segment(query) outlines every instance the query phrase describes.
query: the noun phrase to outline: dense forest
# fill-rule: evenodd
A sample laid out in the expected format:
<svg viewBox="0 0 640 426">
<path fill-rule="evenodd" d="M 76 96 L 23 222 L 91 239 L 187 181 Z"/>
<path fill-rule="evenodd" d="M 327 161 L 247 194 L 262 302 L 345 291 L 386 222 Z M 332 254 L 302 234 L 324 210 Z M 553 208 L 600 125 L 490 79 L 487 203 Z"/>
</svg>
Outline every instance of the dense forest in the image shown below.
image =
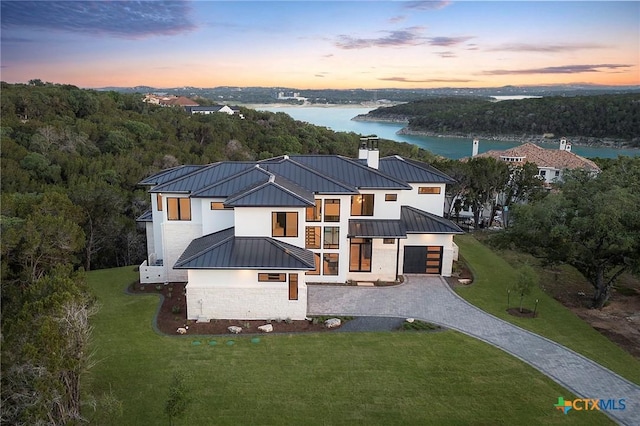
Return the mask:
<svg viewBox="0 0 640 426">
<path fill-rule="evenodd" d="M 386 108 L 379 108 L 367 114 L 371 118 L 388 118 L 409 120 L 408 130 L 449 134 L 503 135 L 508 134 L 553 134 L 557 136 L 601 138 L 610 138 L 628 141 L 631 145 L 640 146 L 640 95 L 636 94 L 606 95 L 566 97 L 558 96 L 517 100 L 508 100 L 497 102 L 484 98 L 469 98 L 453 97 L 431 98 Z"/>
<path fill-rule="evenodd" d="M 296 121 L 285 114 L 242 109 L 243 117 L 221 114 L 189 116 L 182 108 L 168 108 L 143 103 L 141 94 L 128 94 L 82 90 L 74 86 L 49 84 L 15 85 L 2 83 L 1 103 L 2 113 L 2 167 L 3 217 L 11 217 L 18 213 L 7 210 L 12 204 L 7 200 L 27 194 L 61 193 L 80 210 L 77 223 L 82 227 L 86 241 L 83 251 L 77 255 L 80 263 L 86 270 L 132 264 L 143 261 L 145 246 L 141 234 L 136 231 L 134 219 L 148 208 L 148 197 L 136 183 L 158 170 L 182 164 L 203 164 L 224 160 L 262 159 L 285 154 L 305 154 L 310 153 L 356 155 L 360 135 L 334 132 L 327 129 Z M 385 141 L 381 145 L 382 154 L 401 154 L 428 159 L 430 154 L 411 145 Z"/>
</svg>

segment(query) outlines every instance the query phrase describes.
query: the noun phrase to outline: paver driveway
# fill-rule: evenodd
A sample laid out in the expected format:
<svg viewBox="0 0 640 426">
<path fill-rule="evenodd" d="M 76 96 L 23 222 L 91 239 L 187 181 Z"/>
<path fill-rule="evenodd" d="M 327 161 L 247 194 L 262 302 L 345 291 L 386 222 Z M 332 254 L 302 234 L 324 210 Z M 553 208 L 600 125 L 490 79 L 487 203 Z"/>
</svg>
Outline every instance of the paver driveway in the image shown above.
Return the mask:
<svg viewBox="0 0 640 426">
<path fill-rule="evenodd" d="M 580 397 L 586 398 L 625 399 L 627 409 L 606 411 L 612 418 L 622 424 L 640 426 L 640 387 L 609 370 L 561 345 L 499 319 L 473 306 L 453 292 L 443 278 L 431 276 L 408 275 L 404 284 L 391 287 L 370 287 L 309 285 L 308 290 L 308 313 L 314 315 L 378 316 L 407 318 L 411 317 L 454 329 L 493 345 L 526 362 Z"/>
</svg>

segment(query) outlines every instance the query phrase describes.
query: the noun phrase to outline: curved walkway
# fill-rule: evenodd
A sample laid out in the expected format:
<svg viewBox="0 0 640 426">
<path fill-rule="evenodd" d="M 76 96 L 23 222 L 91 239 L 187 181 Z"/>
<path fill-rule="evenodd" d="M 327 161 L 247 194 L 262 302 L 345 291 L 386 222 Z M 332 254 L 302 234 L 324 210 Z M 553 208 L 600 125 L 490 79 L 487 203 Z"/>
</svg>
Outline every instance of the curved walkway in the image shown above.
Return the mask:
<svg viewBox="0 0 640 426">
<path fill-rule="evenodd" d="M 605 411 L 611 418 L 624 425 L 640 425 L 640 387 L 581 355 L 555 342 L 520 328 L 487 313 L 470 304 L 456 294 L 441 277 L 410 275 L 402 285 L 391 287 L 369 287 L 308 285 L 308 315 L 374 316 L 407 318 L 411 317 L 447 327 L 484 341 L 505 351 L 534 367 L 580 397 L 584 398 L 625 399 L 626 409 Z M 550 409 L 555 401 L 550 399 Z M 558 394 L 549 397 L 556 398 Z"/>
</svg>

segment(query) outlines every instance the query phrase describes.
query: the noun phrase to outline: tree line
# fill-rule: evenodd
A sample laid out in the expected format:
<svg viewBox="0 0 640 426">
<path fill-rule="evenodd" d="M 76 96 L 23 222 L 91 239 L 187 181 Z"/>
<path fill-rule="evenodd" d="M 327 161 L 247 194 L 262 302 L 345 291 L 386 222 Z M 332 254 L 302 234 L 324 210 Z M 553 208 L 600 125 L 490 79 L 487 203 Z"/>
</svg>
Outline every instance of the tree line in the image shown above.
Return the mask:
<svg viewBox="0 0 640 426">
<path fill-rule="evenodd" d="M 1 422 L 9 424 L 74 424 L 82 421 L 80 379 L 92 362 L 86 345 L 90 335 L 89 318 L 96 308 L 94 298 L 87 292 L 83 271 L 142 263 L 146 255 L 145 234 L 136 227 L 135 219 L 149 208 L 150 197 L 137 183 L 154 172 L 183 164 L 203 164 L 226 160 L 255 160 L 286 154 L 336 154 L 355 156 L 361 136 L 354 133 L 336 133 L 326 128 L 296 121 L 284 113 L 261 112 L 241 107 L 243 116 L 220 114 L 190 116 L 182 108 L 162 107 L 144 103 L 142 94 L 87 90 L 35 80 L 28 84 L 0 83 L 1 137 L 2 149 L 0 155 L 2 188 L 0 218 L 1 243 L 1 328 L 2 333 Z M 412 145 L 381 141 L 381 155 L 398 154 L 426 160 L 433 158 L 431 154 Z M 94 406 L 109 404 L 109 396 L 94 396 Z"/>
<path fill-rule="evenodd" d="M 640 94 L 616 94 L 612 95 L 578 96 L 572 97 L 553 96 L 518 100 L 507 100 L 496 102 L 486 98 L 473 98 L 451 97 L 430 98 L 386 108 L 378 108 L 368 114 L 373 117 L 403 117 L 409 120 L 409 130 L 447 134 L 469 134 L 486 135 L 527 134 L 603 138 L 623 139 L 636 146 L 640 146 Z"/>
</svg>

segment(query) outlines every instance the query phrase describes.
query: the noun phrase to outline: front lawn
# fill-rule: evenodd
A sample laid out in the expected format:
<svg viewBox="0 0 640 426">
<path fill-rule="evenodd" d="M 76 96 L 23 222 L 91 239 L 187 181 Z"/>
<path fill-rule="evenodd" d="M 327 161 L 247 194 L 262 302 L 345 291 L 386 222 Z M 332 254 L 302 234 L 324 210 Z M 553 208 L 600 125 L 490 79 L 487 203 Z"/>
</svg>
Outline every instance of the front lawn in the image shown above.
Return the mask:
<svg viewBox="0 0 640 426">
<path fill-rule="evenodd" d="M 457 293 L 471 303 L 498 317 L 564 345 L 612 370 L 631 381 L 640 385 L 640 361 L 613 343 L 568 309 L 538 288 L 533 289 L 532 293 L 526 297 L 526 307 L 533 310 L 534 300 L 539 299 L 538 316 L 534 318 L 518 318 L 507 313 L 507 290 L 512 287 L 516 279 L 515 270 L 503 259 L 471 235 L 467 234 L 454 237 L 462 255 L 476 278 L 472 286 L 456 288 Z M 518 306 L 519 297 L 512 293 L 510 307 Z"/>
<path fill-rule="evenodd" d="M 184 417 L 174 424 L 278 424 L 333 425 L 350 424 L 606 424 L 611 423 L 603 413 L 575 411 L 565 415 L 553 408 L 559 396 L 569 399 L 574 396 L 529 366 L 493 347 L 453 331 L 434 333 L 399 332 L 388 333 L 322 333 L 291 335 L 262 335 L 258 343 L 252 343 L 251 337 L 161 336 L 153 331 L 152 319 L 160 301 L 157 295 L 131 296 L 123 292 L 137 277 L 132 267 L 90 272 L 88 280 L 102 307 L 94 321 L 93 345 L 95 366 L 85 379 L 86 390 L 95 395 L 111 391 L 123 404 L 122 416 L 110 416 L 86 408 L 85 414 L 93 424 L 142 425 L 170 424 L 163 412 L 172 373 L 179 369 L 186 373 L 190 404 Z"/>
</svg>

